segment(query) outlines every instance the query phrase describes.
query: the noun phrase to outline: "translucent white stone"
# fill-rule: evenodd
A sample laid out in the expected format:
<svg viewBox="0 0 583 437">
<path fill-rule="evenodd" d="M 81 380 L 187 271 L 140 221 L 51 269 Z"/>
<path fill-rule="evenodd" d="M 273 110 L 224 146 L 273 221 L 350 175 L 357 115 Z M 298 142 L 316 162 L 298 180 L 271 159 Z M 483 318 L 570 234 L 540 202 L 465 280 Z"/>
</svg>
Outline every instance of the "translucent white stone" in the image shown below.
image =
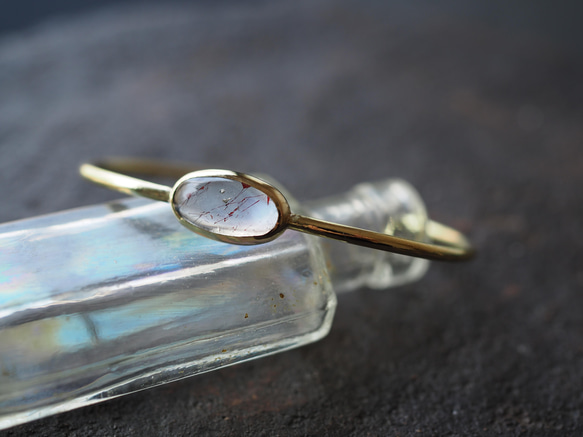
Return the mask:
<svg viewBox="0 0 583 437">
<path fill-rule="evenodd" d="M 174 206 L 179 215 L 188 222 L 201 229 L 213 233 L 227 236 L 242 237 L 259 236 L 267 234 L 276 227 L 279 215 L 278 209 L 272 199 L 261 191 L 247 184 L 238 181 L 220 177 L 199 177 L 186 180 L 177 188 L 174 197 Z"/>
</svg>

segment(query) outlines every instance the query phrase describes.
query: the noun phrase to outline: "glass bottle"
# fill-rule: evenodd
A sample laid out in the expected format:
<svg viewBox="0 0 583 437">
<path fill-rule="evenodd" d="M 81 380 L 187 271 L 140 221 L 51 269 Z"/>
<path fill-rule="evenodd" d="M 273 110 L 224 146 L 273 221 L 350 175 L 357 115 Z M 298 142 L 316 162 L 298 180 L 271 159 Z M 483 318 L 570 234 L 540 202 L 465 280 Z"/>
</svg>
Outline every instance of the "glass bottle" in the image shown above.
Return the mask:
<svg viewBox="0 0 583 437">
<path fill-rule="evenodd" d="M 254 246 L 236 246 L 207 239 L 185 229 L 176 220 L 168 204 L 133 198 L 0 225 L 0 429 L 179 379 L 314 342 L 329 333 L 336 305 L 335 291 L 346 292 L 360 287 L 385 288 L 416 280 L 426 272 L 428 261 L 328 240 L 289 230 L 272 242 Z M 345 194 L 299 205 L 286 193 L 292 208 L 328 220 L 394 234 L 402 237 L 423 240 L 427 217 L 422 200 L 410 185 L 397 179 L 358 185 Z"/>
</svg>

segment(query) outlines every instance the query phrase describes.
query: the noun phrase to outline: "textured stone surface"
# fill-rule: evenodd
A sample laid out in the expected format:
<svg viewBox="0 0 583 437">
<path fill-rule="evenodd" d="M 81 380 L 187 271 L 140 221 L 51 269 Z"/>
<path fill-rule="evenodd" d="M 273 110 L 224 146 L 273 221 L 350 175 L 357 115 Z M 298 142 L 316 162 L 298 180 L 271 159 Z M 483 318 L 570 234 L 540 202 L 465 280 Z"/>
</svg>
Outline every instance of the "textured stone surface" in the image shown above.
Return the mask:
<svg viewBox="0 0 583 437">
<path fill-rule="evenodd" d="M 113 154 L 146 156 L 205 163 L 218 167 L 272 174 L 301 200 L 339 192 L 360 181 L 399 176 L 411 181 L 421 192 L 433 217 L 466 231 L 480 249 L 478 259 L 464 265 L 436 263 L 418 284 L 385 292 L 364 290 L 341 297 L 331 335 L 311 346 L 17 427 L 0 435 L 349 435 L 580 435 L 582 430 L 583 339 L 583 152 L 583 66 L 580 60 L 533 35 L 504 33 L 474 23 L 418 11 L 371 4 L 294 2 L 283 5 L 124 8 L 50 25 L 0 40 L 0 176 L 2 183 L 0 221 L 114 199 L 118 195 L 80 181 L 75 166 L 82 161 Z"/>
</svg>

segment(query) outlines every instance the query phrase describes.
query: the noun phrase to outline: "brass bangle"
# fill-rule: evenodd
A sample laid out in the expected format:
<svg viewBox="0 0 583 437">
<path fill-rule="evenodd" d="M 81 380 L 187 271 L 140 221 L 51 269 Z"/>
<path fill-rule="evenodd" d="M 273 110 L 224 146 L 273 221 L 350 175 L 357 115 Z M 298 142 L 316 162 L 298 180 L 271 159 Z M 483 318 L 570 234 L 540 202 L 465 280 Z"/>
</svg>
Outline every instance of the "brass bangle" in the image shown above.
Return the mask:
<svg viewBox="0 0 583 437">
<path fill-rule="evenodd" d="M 415 257 L 437 260 L 464 260 L 473 256 L 474 251 L 467 239 L 458 231 L 433 221 L 427 221 L 426 232 L 430 242 L 422 242 L 396 237 L 386 234 L 330 222 L 293 213 L 284 195 L 273 185 L 252 175 L 226 170 L 204 170 L 189 172 L 186 167 L 138 160 L 113 160 L 97 164 L 83 164 L 80 168 L 81 175 L 91 181 L 122 193 L 170 203 L 176 217 L 187 228 L 206 237 L 231 244 L 259 244 L 273 240 L 288 228 L 307 233 L 343 241 L 353 244 Z M 173 187 L 157 184 L 122 174 L 127 173 L 142 173 L 159 176 L 175 176 L 183 174 Z"/>
</svg>

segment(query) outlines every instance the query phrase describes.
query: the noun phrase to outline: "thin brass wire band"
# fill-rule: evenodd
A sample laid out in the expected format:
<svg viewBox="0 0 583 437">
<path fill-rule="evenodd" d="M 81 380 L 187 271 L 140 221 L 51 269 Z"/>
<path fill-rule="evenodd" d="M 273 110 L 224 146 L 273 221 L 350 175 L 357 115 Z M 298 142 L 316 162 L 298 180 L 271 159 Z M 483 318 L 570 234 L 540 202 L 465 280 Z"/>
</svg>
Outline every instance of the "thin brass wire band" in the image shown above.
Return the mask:
<svg viewBox="0 0 583 437">
<path fill-rule="evenodd" d="M 459 232 L 440 223 L 428 220 L 426 227 L 426 234 L 431 242 L 422 242 L 396 237 L 390 235 L 291 213 L 287 222 L 287 227 L 298 231 L 338 240 L 362 246 L 425 259 L 455 261 L 470 259 L 474 254 L 474 250 L 466 238 Z M 171 202 L 172 187 L 150 182 L 120 173 L 137 173 L 155 176 L 168 176 L 177 178 L 193 170 L 193 168 L 178 164 L 159 163 L 147 160 L 117 159 L 94 164 L 84 164 L 79 168 L 82 176 L 95 183 L 126 194 L 167 202 Z"/>
<path fill-rule="evenodd" d="M 80 172 L 83 177 L 105 187 L 130 195 L 138 196 L 166 202 L 170 201 L 171 188 L 167 186 L 146 181 L 136 178 L 118 173 L 110 170 L 89 164 L 83 164 L 80 168 Z"/>
<path fill-rule="evenodd" d="M 410 240 L 359 228 L 330 222 L 318 219 L 292 214 L 289 223 L 289 227 L 299 231 L 318 235 L 374 249 L 383 250 L 410 256 L 435 260 L 457 261 L 472 258 L 473 250 L 463 235 L 453 229 L 436 222 L 428 221 L 426 229 L 426 233 L 432 243 L 427 243 Z"/>
</svg>

